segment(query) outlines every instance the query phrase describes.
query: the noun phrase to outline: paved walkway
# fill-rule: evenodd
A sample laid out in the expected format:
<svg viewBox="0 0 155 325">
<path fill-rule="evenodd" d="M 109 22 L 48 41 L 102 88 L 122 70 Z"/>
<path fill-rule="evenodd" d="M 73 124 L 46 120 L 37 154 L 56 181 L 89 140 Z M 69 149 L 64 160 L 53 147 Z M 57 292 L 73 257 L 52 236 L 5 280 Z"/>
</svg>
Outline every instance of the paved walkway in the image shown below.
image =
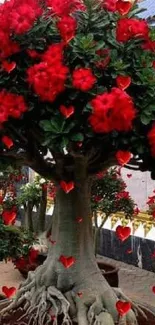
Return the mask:
<svg viewBox="0 0 155 325">
<path fill-rule="evenodd" d="M 117 261 L 105 257 L 101 257 L 106 262 L 119 267 L 120 271 L 119 272 L 120 286 L 123 290 L 125 294 L 132 298 L 133 300 L 137 300 L 141 302 L 141 303 L 145 303 L 151 305 L 155 308 L 155 295 L 152 291 L 152 287 L 155 286 L 155 274 L 151 272 L 137 268 L 133 266 Z M 5 262 L 0 262 L 0 291 L 1 293 L 1 288 L 5 285 L 9 287 L 13 286 L 17 288 L 23 279 L 18 270 L 15 270 L 13 265 L 10 261 L 6 264 Z"/>
</svg>

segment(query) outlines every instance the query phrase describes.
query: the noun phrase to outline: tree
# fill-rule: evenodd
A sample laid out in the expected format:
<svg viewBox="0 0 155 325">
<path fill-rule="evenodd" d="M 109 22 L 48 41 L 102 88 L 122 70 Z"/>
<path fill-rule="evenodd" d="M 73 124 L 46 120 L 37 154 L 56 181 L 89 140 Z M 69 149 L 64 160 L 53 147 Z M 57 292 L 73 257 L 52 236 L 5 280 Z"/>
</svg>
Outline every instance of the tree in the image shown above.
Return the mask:
<svg viewBox="0 0 155 325">
<path fill-rule="evenodd" d="M 93 182 L 91 193 L 91 205 L 93 213 L 94 225 L 95 229 L 94 238 L 94 250 L 96 255 L 98 251 L 98 243 L 100 231 L 107 220 L 111 215 L 120 212 L 124 213 L 126 219 L 130 219 L 133 217 L 134 213 L 135 204 L 130 195 L 126 190 L 126 185 L 116 169 L 116 167 L 98 175 L 97 180 Z M 98 214 L 100 214 L 100 224 L 99 221 Z"/>
<path fill-rule="evenodd" d="M 149 28 L 147 22 L 138 18 L 138 10 L 136 5 L 126 4 L 120 0 L 116 1 L 84 0 L 10 0 L 0 6 L 0 40 L 1 44 L 0 57 L 1 61 L 0 82 L 0 108 L 1 136 L 0 151 L 1 159 L 12 161 L 31 167 L 42 176 L 51 179 L 57 186 L 56 200 L 52 230 L 52 239 L 49 243 L 49 254 L 44 264 L 33 273 L 29 273 L 27 281 L 23 283 L 15 299 L 8 308 L 3 310 L 3 315 L 25 304 L 26 313 L 33 318 L 33 324 L 48 324 L 51 320 L 55 323 L 60 313 L 64 323 L 69 324 L 70 320 L 77 319 L 78 325 L 91 324 L 112 325 L 118 321 L 117 295 L 102 276 L 97 266 L 93 250 L 90 197 L 92 184 L 97 172 L 118 164 L 124 165 L 128 168 L 152 171 L 151 175 L 155 179 L 155 126 L 154 122 L 155 114 L 155 63 L 155 34 L 153 28 Z M 130 309 L 121 319 L 129 325 L 137 324 L 134 312 Z"/>
</svg>

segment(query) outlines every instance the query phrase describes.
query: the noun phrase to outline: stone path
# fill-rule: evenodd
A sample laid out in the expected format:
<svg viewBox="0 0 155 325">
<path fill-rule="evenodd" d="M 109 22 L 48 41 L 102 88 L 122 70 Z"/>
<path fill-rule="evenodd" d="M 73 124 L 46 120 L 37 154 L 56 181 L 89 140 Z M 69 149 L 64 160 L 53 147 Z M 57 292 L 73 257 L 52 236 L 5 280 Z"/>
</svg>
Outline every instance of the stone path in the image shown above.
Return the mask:
<svg viewBox="0 0 155 325">
<path fill-rule="evenodd" d="M 133 299 L 145 304 L 151 305 L 155 308 L 155 295 L 152 291 L 152 287 L 155 286 L 155 274 L 151 272 L 137 268 L 133 266 L 117 261 L 104 257 L 99 257 L 106 262 L 116 266 L 120 269 L 119 274 L 120 283 L 120 287 L 123 289 L 124 293 Z M 17 288 L 23 279 L 18 270 L 16 270 L 11 262 L 6 263 L 4 262 L 0 262 L 0 294 L 1 292 L 1 288 L 5 285 L 9 287 L 13 286 Z"/>
</svg>

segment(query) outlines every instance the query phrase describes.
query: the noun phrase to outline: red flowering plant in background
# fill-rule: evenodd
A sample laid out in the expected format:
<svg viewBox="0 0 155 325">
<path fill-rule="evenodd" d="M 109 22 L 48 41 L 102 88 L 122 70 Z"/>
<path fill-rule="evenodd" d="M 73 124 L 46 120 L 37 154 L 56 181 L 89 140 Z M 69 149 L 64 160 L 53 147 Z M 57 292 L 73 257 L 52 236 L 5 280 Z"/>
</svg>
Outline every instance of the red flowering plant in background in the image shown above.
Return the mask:
<svg viewBox="0 0 155 325">
<path fill-rule="evenodd" d="M 84 179 L 91 177 L 92 181 L 100 171 L 116 165 L 151 171 L 151 177 L 155 178 L 154 156 L 155 148 L 154 134 L 155 104 L 155 74 L 154 63 L 155 59 L 153 27 L 149 27 L 146 21 L 138 17 L 138 9 L 136 3 L 132 6 L 128 2 L 107 0 L 11 0 L 0 5 L 0 40 L 1 44 L 0 55 L 0 156 L 6 161 L 17 161 L 19 165 L 27 165 L 45 178 L 50 178 L 57 187 L 56 202 L 59 207 L 59 200 L 67 203 L 62 204 L 65 210 L 70 206 L 66 198 L 71 197 L 73 208 L 63 213 L 63 208 L 57 209 L 58 219 L 54 218 L 53 225 L 58 227 L 52 236 L 58 236 L 58 241 L 68 250 L 69 258 L 66 251 L 57 256 L 58 252 L 54 244 L 52 258 L 56 258 L 52 263 L 57 266 L 60 261 L 70 258 L 76 268 L 76 259 L 74 255 L 74 245 L 70 245 L 69 228 L 76 232 L 74 238 L 82 234 L 77 226 L 73 222 L 82 225 L 83 216 L 87 217 L 84 208 L 88 203 L 80 197 L 85 189 Z M 115 200 L 128 200 L 128 194 L 124 188 Z M 67 231 L 60 226 L 60 220 L 69 226 Z M 92 261 L 93 257 L 85 256 L 81 261 L 87 260 Z M 58 242 L 56 238 L 52 238 L 51 245 Z M 83 240 L 77 250 L 82 251 Z M 34 320 L 37 325 L 38 319 L 39 311 Z M 100 193 L 95 200 L 100 202 Z M 66 247 L 66 236 L 69 244 Z M 47 275 L 51 267 L 47 268 Z M 84 242 L 87 246 L 87 237 Z M 86 227 L 87 221 L 82 226 Z"/>
</svg>

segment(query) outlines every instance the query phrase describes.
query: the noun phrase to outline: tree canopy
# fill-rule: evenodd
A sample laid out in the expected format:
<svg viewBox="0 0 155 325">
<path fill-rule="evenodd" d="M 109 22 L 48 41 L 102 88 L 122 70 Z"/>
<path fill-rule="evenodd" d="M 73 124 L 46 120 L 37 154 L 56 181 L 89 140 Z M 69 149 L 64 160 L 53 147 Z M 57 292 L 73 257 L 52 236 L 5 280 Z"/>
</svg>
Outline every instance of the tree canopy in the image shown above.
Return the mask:
<svg viewBox="0 0 155 325">
<path fill-rule="evenodd" d="M 62 179 L 73 180 L 75 157 L 86 157 L 88 164 L 88 174 L 93 175 L 107 167 L 120 163 L 136 169 L 150 170 L 155 179 L 154 160 L 155 156 L 155 38 L 153 27 L 149 27 L 146 21 L 138 18 L 139 9 L 128 1 L 124 6 L 123 1 L 83 0 L 10 0 L 0 5 L 0 68 L 0 153 L 1 161 L 16 161 L 20 164 L 26 164 L 45 177 L 50 177 L 58 181 Z"/>
</svg>

